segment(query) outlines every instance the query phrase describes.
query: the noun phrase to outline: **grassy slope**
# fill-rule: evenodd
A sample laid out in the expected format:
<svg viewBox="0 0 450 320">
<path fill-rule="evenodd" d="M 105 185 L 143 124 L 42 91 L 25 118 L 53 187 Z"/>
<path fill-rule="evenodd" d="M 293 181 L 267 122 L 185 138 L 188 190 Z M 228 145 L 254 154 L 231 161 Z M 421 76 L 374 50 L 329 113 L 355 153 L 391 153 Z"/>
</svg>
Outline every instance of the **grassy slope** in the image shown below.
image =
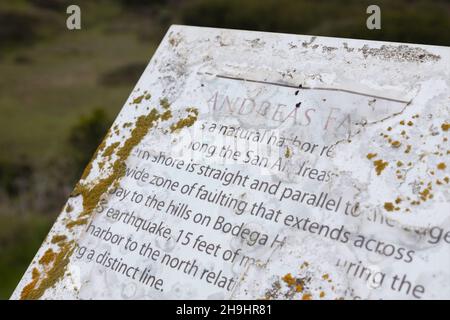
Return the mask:
<svg viewBox="0 0 450 320">
<path fill-rule="evenodd" d="M 115 32 L 95 26 L 91 28 L 87 27 L 81 31 L 65 31 L 54 39 L 42 41 L 35 46 L 22 48 L 9 54 L 0 63 L 0 109 L 3 115 L 0 119 L 0 148 L 10 153 L 0 155 L 11 157 L 26 155 L 38 161 L 43 156 L 42 152 L 54 152 L 60 149 L 66 135 L 66 129 L 82 114 L 97 107 L 105 108 L 113 118 L 118 113 L 134 84 L 111 87 L 105 87 L 98 84 L 101 75 L 118 67 L 135 62 L 145 62 L 150 59 L 156 44 L 139 40 L 135 34 Z M 15 63 L 17 56 L 25 56 L 32 62 L 23 64 Z"/>
</svg>

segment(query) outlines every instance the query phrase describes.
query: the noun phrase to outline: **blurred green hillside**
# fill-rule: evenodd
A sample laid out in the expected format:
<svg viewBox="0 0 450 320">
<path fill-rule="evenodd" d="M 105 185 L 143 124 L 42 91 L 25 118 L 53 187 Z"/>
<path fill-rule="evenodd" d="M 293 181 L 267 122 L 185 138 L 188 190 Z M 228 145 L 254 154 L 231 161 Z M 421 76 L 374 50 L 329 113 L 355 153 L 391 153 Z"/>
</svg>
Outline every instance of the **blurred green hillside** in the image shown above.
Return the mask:
<svg viewBox="0 0 450 320">
<path fill-rule="evenodd" d="M 86 163 L 125 101 L 167 29 L 172 23 L 217 27 L 394 41 L 443 45 L 450 45 L 450 1 L 400 0 L 395 1 L 277 0 L 152 0 L 90 0 L 78 1 L 56 0 L 16 0 L 0 2 L 0 247 L 0 299 L 8 298 L 45 236 Z M 70 31 L 66 29 L 66 7 L 75 2 L 82 9 L 82 30 Z M 374 31 L 365 29 L 366 9 L 369 4 L 378 4 L 382 11 L 382 29 Z"/>
</svg>

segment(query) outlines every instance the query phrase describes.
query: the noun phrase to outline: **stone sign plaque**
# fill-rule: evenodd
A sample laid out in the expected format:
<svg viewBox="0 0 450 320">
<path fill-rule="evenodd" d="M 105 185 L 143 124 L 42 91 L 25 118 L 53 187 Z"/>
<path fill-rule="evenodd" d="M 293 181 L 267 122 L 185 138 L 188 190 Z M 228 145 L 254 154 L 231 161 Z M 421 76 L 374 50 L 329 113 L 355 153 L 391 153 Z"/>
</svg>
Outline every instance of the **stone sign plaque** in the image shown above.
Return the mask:
<svg viewBox="0 0 450 320">
<path fill-rule="evenodd" d="M 450 298 L 450 221 L 449 162 L 450 50 L 444 47 L 180 26 L 171 26 L 117 118 L 75 187 L 55 224 L 14 293 L 12 299 L 427 299 Z"/>
</svg>

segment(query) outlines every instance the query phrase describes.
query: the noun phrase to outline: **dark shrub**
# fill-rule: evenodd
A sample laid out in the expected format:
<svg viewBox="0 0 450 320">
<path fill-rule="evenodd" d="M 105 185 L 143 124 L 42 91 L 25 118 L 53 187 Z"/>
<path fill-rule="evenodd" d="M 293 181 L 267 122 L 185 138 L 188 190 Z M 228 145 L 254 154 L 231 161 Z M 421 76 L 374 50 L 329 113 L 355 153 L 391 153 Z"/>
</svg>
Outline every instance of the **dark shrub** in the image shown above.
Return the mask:
<svg viewBox="0 0 450 320">
<path fill-rule="evenodd" d="M 144 71 L 146 64 L 144 63 L 132 63 L 119 67 L 116 69 L 106 73 L 101 76 L 100 81 L 101 84 L 107 86 L 130 85 L 132 85 L 136 83 L 140 76 Z"/>
<path fill-rule="evenodd" d="M 92 157 L 95 151 L 110 127 L 111 123 L 106 113 L 103 109 L 94 109 L 89 115 L 80 117 L 77 123 L 71 128 L 68 140 L 71 153 L 72 160 L 74 164 L 75 177 L 79 177 L 86 166 Z"/>
</svg>

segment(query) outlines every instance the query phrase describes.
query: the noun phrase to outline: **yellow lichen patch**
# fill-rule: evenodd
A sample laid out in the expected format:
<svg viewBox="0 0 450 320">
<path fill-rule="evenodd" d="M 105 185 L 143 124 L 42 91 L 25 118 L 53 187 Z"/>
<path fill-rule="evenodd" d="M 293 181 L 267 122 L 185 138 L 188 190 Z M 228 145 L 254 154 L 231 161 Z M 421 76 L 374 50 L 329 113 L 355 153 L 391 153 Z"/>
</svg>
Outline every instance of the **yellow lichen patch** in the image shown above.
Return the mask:
<svg viewBox="0 0 450 320">
<path fill-rule="evenodd" d="M 133 148 L 146 136 L 151 128 L 161 119 L 161 115 L 156 109 L 152 109 L 149 114 L 140 116 L 137 120 L 134 129 L 131 131 L 130 136 L 123 144 L 116 153 L 117 158 L 112 165 L 108 176 L 99 180 L 93 185 L 86 184 L 79 182 L 70 195 L 75 196 L 82 195 L 83 209 L 76 220 L 68 222 L 66 227 L 70 228 L 88 223 L 92 213 L 97 206 L 102 197 L 111 186 L 115 186 L 125 173 L 125 163 L 131 153 Z M 39 282 L 38 280 L 25 287 L 22 295 L 23 299 L 39 299 L 45 292 L 49 288 L 53 286 L 64 276 L 67 265 L 75 248 L 75 241 L 66 242 L 65 236 L 55 236 L 52 240 L 53 243 L 58 243 L 60 250 L 55 255 L 54 261 L 51 268 L 47 270 L 44 278 Z M 98 153 L 104 150 L 106 137 L 99 147 L 90 163 L 89 169 L 83 174 L 82 181 L 89 175 L 90 168 Z M 195 109 L 189 108 L 188 111 L 194 113 L 196 119 L 198 113 Z"/>
<path fill-rule="evenodd" d="M 57 244 L 66 240 L 67 238 L 67 236 L 63 235 L 56 235 L 51 239 L 51 243 L 53 244 Z"/>
<path fill-rule="evenodd" d="M 437 167 L 439 170 L 445 170 L 446 168 L 446 164 L 443 162 L 442 162 L 438 164 Z"/>
<path fill-rule="evenodd" d="M 84 225 L 88 222 L 88 218 L 81 218 L 76 220 L 68 222 L 66 225 L 66 226 L 68 229 L 72 229 L 73 227 L 78 226 Z"/>
<path fill-rule="evenodd" d="M 375 166 L 375 170 L 378 176 L 379 175 L 380 175 L 384 169 L 388 166 L 388 162 L 386 162 L 380 159 L 373 162 L 374 166 Z"/>
<path fill-rule="evenodd" d="M 90 188 L 88 186 L 78 183 L 71 195 L 82 195 L 83 199 L 83 210 L 77 220 L 69 222 L 66 227 L 70 228 L 87 223 L 91 214 L 97 205 L 102 195 L 107 191 L 110 186 L 124 175 L 125 169 L 125 162 L 132 150 L 142 139 L 154 125 L 159 118 L 159 114 L 154 108 L 149 114 L 139 117 L 129 139 L 128 138 L 116 154 L 118 158 L 113 164 L 111 174 L 107 177 L 102 179 Z M 64 274 L 66 266 L 75 247 L 74 242 L 62 242 L 60 245 L 60 250 L 56 255 L 52 268 L 46 272 L 46 277 L 40 283 L 38 288 L 27 291 L 24 295 L 24 299 L 38 299 L 43 295 L 46 289 L 57 283 Z"/>
<path fill-rule="evenodd" d="M 109 188 L 116 181 L 124 175 L 125 171 L 125 162 L 132 150 L 143 138 L 159 119 L 160 115 L 155 108 L 147 115 L 140 116 L 137 121 L 135 127 L 132 131 L 130 136 L 116 153 L 117 158 L 112 166 L 112 171 L 110 175 L 97 182 L 92 188 L 88 188 L 87 186 L 78 184 L 74 190 L 74 194 L 81 194 L 83 197 L 83 211 L 78 218 L 82 218 L 90 215 L 97 205 L 101 197 Z"/>
<path fill-rule="evenodd" d="M 412 121 L 408 121 L 407 125 L 410 126 L 414 125 L 413 124 L 413 122 Z"/>
<path fill-rule="evenodd" d="M 160 106 L 166 111 L 161 115 L 161 119 L 162 121 L 166 121 L 171 118 L 172 118 L 172 113 L 170 109 L 170 103 L 169 103 L 167 98 L 162 98 L 164 99 L 160 99 Z"/>
<path fill-rule="evenodd" d="M 444 123 L 441 125 L 441 129 L 444 131 L 448 131 L 450 128 L 450 123 Z"/>
<path fill-rule="evenodd" d="M 394 206 L 393 203 L 389 202 L 385 202 L 387 203 L 384 203 L 384 208 L 385 210 L 390 212 L 394 210 Z"/>
<path fill-rule="evenodd" d="M 302 299 L 303 300 L 312 300 L 312 295 L 308 293 L 304 293 L 306 294 L 303 294 Z"/>
<path fill-rule="evenodd" d="M 319 298 L 324 298 L 325 296 L 325 292 L 323 291 L 321 291 L 319 296 L 321 297 Z"/>
<path fill-rule="evenodd" d="M 134 97 L 132 104 L 140 104 L 144 98 L 145 96 L 145 94 L 143 94 L 139 96 L 135 98 Z"/>
<path fill-rule="evenodd" d="M 322 276 L 323 281 L 324 280 L 328 280 L 329 278 L 329 274 L 325 274 L 323 275 Z"/>
<path fill-rule="evenodd" d="M 164 112 L 161 116 L 161 120 L 164 121 L 168 120 L 168 119 L 172 118 L 172 114 L 171 110 L 168 110 Z"/>
<path fill-rule="evenodd" d="M 377 154 L 375 153 L 368 153 L 366 157 L 368 157 L 366 158 L 370 160 L 377 156 Z"/>
<path fill-rule="evenodd" d="M 55 252 L 50 248 L 51 249 L 48 249 L 40 259 L 39 262 L 42 265 L 48 265 L 52 262 L 53 262 L 56 256 Z"/>
<path fill-rule="evenodd" d="M 103 157 L 107 157 L 110 158 L 114 151 L 120 144 L 120 142 L 117 142 L 113 143 L 105 149 L 102 155 Z"/>
<path fill-rule="evenodd" d="M 295 279 L 292 275 L 293 274 L 290 273 L 286 274 L 286 275 L 282 277 L 282 280 L 289 286 L 294 286 L 296 284 L 296 280 Z"/>
<path fill-rule="evenodd" d="M 169 103 L 167 98 L 162 98 L 164 99 L 160 99 L 160 106 L 165 110 L 169 110 L 170 108 L 170 103 Z"/>
<path fill-rule="evenodd" d="M 430 193 L 430 189 L 428 188 L 426 188 L 420 192 L 420 197 L 422 201 L 426 201 L 427 199 L 432 198 L 432 194 Z"/>
<path fill-rule="evenodd" d="M 299 293 L 303 292 L 303 288 L 304 289 L 302 285 L 300 284 L 299 284 L 295 286 L 295 290 L 298 294 Z"/>
<path fill-rule="evenodd" d="M 398 204 L 402 202 L 402 199 L 398 197 L 397 197 L 395 201 L 396 204 Z"/>
<path fill-rule="evenodd" d="M 198 117 L 198 110 L 194 108 L 187 108 L 186 111 L 190 113 L 186 118 L 181 119 L 176 123 L 170 126 L 170 132 L 172 133 L 185 127 L 189 127 L 193 125 L 196 121 Z"/>
<path fill-rule="evenodd" d="M 403 162 L 401 161 L 397 161 L 397 166 L 399 167 L 403 166 Z"/>
<path fill-rule="evenodd" d="M 286 147 L 285 153 L 285 157 L 288 158 L 291 156 L 291 151 L 289 147 Z"/>
<path fill-rule="evenodd" d="M 38 270 L 39 269 L 34 268 L 32 271 L 32 281 L 24 287 L 21 293 L 21 300 L 26 300 L 30 294 L 35 288 L 39 280 L 40 274 Z"/>
<path fill-rule="evenodd" d="M 54 286 L 65 273 L 67 265 L 75 247 L 74 242 L 73 241 L 66 243 L 61 247 L 59 252 L 55 256 L 54 261 L 51 268 L 47 270 L 43 278 L 39 280 L 40 276 L 38 270 L 36 269 L 37 275 L 35 278 L 35 273 L 33 270 L 33 280 L 22 290 L 21 297 L 22 300 L 35 300 L 41 298 L 45 292 L 46 289 Z"/>
<path fill-rule="evenodd" d="M 401 146 L 401 144 L 397 139 L 396 141 L 392 141 L 391 144 L 392 147 L 397 148 Z"/>
</svg>

